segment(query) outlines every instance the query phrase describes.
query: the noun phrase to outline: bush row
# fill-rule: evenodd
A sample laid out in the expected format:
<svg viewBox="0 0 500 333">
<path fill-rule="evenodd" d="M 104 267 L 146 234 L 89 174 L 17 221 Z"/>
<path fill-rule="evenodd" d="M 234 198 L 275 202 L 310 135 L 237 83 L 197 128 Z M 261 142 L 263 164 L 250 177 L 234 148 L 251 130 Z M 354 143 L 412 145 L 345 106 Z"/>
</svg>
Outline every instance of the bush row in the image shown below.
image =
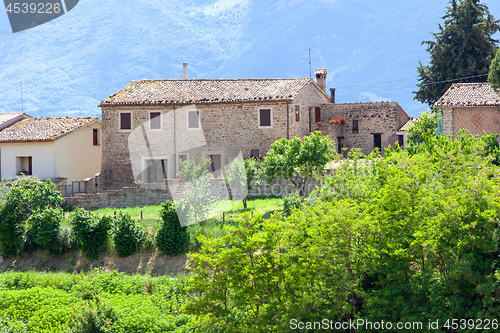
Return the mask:
<svg viewBox="0 0 500 333">
<path fill-rule="evenodd" d="M 45 250 L 52 254 L 62 253 L 76 248 L 80 249 L 91 259 L 96 259 L 107 247 L 109 238 L 111 238 L 118 256 L 123 257 L 128 256 L 143 248 L 149 248 L 154 247 L 154 241 L 148 234 L 143 226 L 129 215 L 121 212 L 114 218 L 108 215 L 99 216 L 83 209 L 76 209 L 71 218 L 69 225 L 64 223 L 64 214 L 60 204 L 64 201 L 50 180 L 43 182 L 27 178 L 25 182 L 15 183 L 0 205 L 0 253 L 5 256 L 41 249 Z M 163 222 L 155 238 L 157 247 L 165 254 L 174 255 L 185 253 L 189 241 L 189 236 L 185 227 L 181 227 L 176 211 L 175 206 L 172 202 L 164 202 L 160 212 Z"/>
</svg>

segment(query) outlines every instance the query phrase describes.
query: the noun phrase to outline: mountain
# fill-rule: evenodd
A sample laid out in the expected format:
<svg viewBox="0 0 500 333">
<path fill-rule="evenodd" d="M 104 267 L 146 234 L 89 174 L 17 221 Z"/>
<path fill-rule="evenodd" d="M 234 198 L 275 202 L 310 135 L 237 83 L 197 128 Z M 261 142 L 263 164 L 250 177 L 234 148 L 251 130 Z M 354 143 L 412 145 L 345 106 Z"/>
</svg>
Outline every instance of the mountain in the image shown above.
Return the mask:
<svg viewBox="0 0 500 333">
<path fill-rule="evenodd" d="M 192 1 L 164 0 L 80 0 L 77 6 L 63 16 L 40 26 L 17 33 L 11 33 L 6 13 L 0 10 L 0 112 L 15 112 L 23 110 L 33 116 L 79 116 L 100 114 L 98 103 L 128 84 L 131 80 L 169 78 L 182 78 L 182 62 L 188 62 L 188 78 L 272 78 L 309 77 L 308 49 L 311 48 L 312 70 L 325 67 L 328 71 L 327 86 L 336 88 L 336 102 L 396 101 L 413 117 L 426 110 L 427 106 L 413 100 L 412 91 L 416 90 L 418 61 L 427 63 L 429 58 L 422 41 L 432 39 L 430 32 L 436 32 L 448 4 L 447 0 L 395 1 L 343 0 L 280 0 L 272 2 L 244 0 Z M 500 1 L 485 1 L 494 17 L 500 18 Z"/>
</svg>

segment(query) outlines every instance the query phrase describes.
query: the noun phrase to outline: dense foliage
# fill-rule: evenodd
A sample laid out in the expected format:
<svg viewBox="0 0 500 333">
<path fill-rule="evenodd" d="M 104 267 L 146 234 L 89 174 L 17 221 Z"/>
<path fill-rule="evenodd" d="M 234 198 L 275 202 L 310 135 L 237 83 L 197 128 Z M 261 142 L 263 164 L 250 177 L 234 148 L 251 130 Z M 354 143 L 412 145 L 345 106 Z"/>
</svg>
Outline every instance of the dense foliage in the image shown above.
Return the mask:
<svg viewBox="0 0 500 333">
<path fill-rule="evenodd" d="M 0 253 L 3 255 L 12 255 L 17 253 L 22 249 L 25 226 L 26 219 L 34 212 L 41 211 L 47 208 L 55 208 L 63 200 L 55 185 L 49 180 L 44 182 L 36 181 L 33 185 L 30 179 L 29 184 L 19 183 L 12 187 L 0 205 Z"/>
<path fill-rule="evenodd" d="M 431 56 L 429 65 L 420 64 L 418 68 L 419 76 L 419 91 L 415 92 L 415 100 L 432 105 L 440 98 L 453 82 L 485 82 L 492 60 L 495 56 L 497 40 L 491 38 L 500 28 L 499 24 L 491 15 L 486 5 L 477 0 L 462 0 L 457 4 L 457 0 L 450 0 L 451 4 L 444 17 L 444 26 L 439 25 L 440 32 L 433 34 L 435 41 L 424 41 Z"/>
<path fill-rule="evenodd" d="M 115 228 L 113 236 L 114 244 L 118 256 L 123 257 L 129 256 L 139 250 L 141 245 L 145 240 L 146 233 L 143 226 L 131 217 L 130 215 L 120 212 L 115 223 Z"/>
<path fill-rule="evenodd" d="M 427 137 L 431 136 L 436 134 L 437 124 L 437 117 L 436 113 L 432 110 L 428 110 L 421 114 L 420 117 L 415 120 L 413 124 L 408 130 L 408 135 L 407 139 L 409 144 L 418 144 L 424 142 Z"/>
<path fill-rule="evenodd" d="M 218 239 L 204 239 L 201 251 L 190 255 L 196 266 L 191 288 L 201 293 L 185 305 L 185 311 L 196 316 L 202 331 L 284 332 L 292 330 L 294 322 L 321 322 L 324 318 L 341 322 L 357 319 L 374 322 L 423 322 L 425 328 L 429 320 L 444 323 L 447 318 L 494 319 L 500 315 L 500 263 L 499 259 L 500 191 L 499 173 L 483 140 L 464 132 L 456 138 L 430 136 L 410 152 L 389 148 L 383 159 L 378 155 L 365 157 L 353 150 L 348 160 L 332 171 L 332 176 L 325 178 L 325 185 L 314 194 L 314 205 L 305 205 L 284 220 L 277 216 L 266 221 L 258 215 L 244 215 L 236 225 L 227 227 L 228 234 Z M 362 326 L 357 328 L 358 332 L 374 331 Z"/>
<path fill-rule="evenodd" d="M 323 172 L 325 165 L 334 158 L 335 154 L 334 145 L 327 136 L 322 135 L 321 131 L 316 131 L 303 138 L 295 137 L 289 140 L 285 138 L 280 139 L 274 142 L 265 157 L 262 168 L 267 180 L 271 182 L 278 178 L 282 178 L 291 182 L 302 196 L 307 192 L 307 186 L 309 181 Z"/>
<path fill-rule="evenodd" d="M 59 237 L 60 226 L 63 219 L 63 213 L 61 208 L 48 208 L 37 212 L 36 212 L 29 217 L 26 222 L 27 228 L 26 237 L 28 242 L 33 242 L 34 245 L 48 251 L 50 253 L 54 254 L 59 252 L 61 248 Z"/>
<path fill-rule="evenodd" d="M 96 216 L 85 210 L 80 208 L 75 211 L 71 223 L 75 239 L 77 244 L 90 259 L 94 259 L 98 258 L 99 254 L 105 250 L 109 233 L 113 226 L 113 221 L 111 217 L 106 215 L 100 216 Z"/>
<path fill-rule="evenodd" d="M 227 169 L 224 173 L 224 178 L 229 194 L 231 200 L 238 199 L 242 200 L 244 208 L 247 209 L 247 195 L 249 191 L 256 187 L 260 186 L 260 175 L 261 171 L 259 163 L 257 159 L 251 158 L 245 160 L 238 158 L 232 161 Z"/>
<path fill-rule="evenodd" d="M 189 243 L 189 235 L 187 232 L 186 227 L 181 227 L 177 213 L 175 204 L 171 201 L 167 201 L 162 204 L 161 215 L 163 222 L 156 236 L 156 243 L 158 248 L 164 253 L 168 255 L 176 255 L 184 253 Z"/>
</svg>

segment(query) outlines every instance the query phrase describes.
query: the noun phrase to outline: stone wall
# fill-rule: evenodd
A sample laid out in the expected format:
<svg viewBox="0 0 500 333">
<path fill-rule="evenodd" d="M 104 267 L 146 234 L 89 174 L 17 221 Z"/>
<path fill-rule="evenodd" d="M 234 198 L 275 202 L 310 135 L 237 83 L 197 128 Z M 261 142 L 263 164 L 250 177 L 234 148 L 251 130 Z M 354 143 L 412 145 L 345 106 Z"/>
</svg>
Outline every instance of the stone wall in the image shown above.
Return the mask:
<svg viewBox="0 0 500 333">
<path fill-rule="evenodd" d="M 323 126 L 327 126 L 329 120 L 334 119 L 345 119 L 344 132 L 344 147 L 351 148 L 355 147 L 362 149 L 363 153 L 368 154 L 372 152 L 374 148 L 374 134 L 381 134 L 382 146 L 382 153 L 389 144 L 389 137 L 395 135 L 399 126 L 409 119 L 409 117 L 396 102 L 378 102 L 376 103 L 333 104 L 326 104 L 321 106 L 322 110 L 322 120 Z M 358 133 L 353 133 L 353 121 L 358 120 Z"/>
</svg>

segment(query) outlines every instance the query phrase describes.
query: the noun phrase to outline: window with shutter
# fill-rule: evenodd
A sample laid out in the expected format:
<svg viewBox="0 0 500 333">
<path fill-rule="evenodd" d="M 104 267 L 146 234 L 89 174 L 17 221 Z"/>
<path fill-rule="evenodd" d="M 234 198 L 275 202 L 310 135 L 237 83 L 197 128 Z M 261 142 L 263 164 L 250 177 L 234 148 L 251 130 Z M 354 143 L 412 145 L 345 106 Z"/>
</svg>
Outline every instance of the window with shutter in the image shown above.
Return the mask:
<svg viewBox="0 0 500 333">
<path fill-rule="evenodd" d="M 150 129 L 161 129 L 161 116 L 160 112 L 150 112 Z"/>
<path fill-rule="evenodd" d="M 129 112 L 123 112 L 121 113 L 120 114 L 120 129 L 123 130 L 128 130 L 132 129 L 131 122 L 131 113 Z"/>
<path fill-rule="evenodd" d="M 95 146 L 99 145 L 99 133 L 97 128 L 94 128 L 93 131 L 93 145 Z"/>
<path fill-rule="evenodd" d="M 299 122 L 300 120 L 300 107 L 301 106 L 297 105 L 295 107 L 295 118 L 296 122 Z"/>
<path fill-rule="evenodd" d="M 188 128 L 192 129 L 195 128 L 199 128 L 199 111 L 189 111 L 188 114 Z"/>
<path fill-rule="evenodd" d="M 259 126 L 262 127 L 270 127 L 271 125 L 271 110 L 269 109 L 260 109 L 259 112 Z"/>
</svg>

